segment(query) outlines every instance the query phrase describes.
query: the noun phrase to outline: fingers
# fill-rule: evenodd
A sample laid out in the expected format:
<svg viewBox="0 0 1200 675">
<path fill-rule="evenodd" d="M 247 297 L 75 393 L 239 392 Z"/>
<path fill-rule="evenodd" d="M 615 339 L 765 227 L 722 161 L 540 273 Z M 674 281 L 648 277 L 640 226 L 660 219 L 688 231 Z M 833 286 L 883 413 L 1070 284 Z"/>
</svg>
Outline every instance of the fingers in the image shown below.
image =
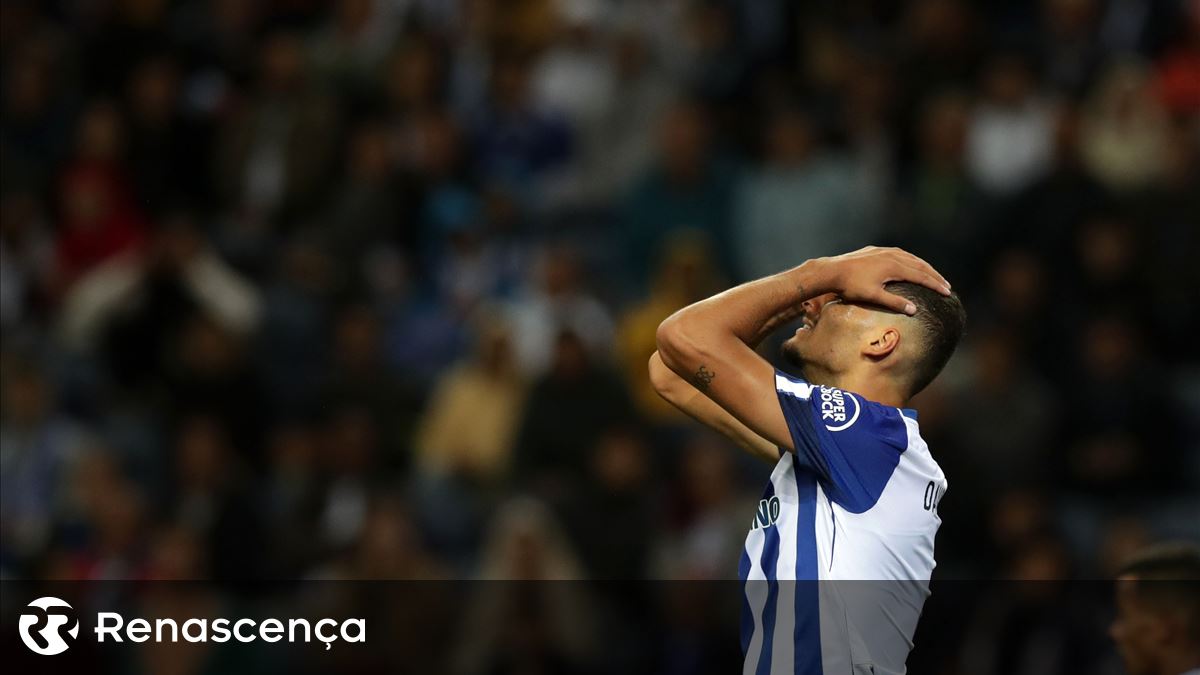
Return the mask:
<svg viewBox="0 0 1200 675">
<path fill-rule="evenodd" d="M 916 308 L 910 300 L 886 291 L 882 286 L 892 280 L 920 284 L 944 295 L 952 294 L 949 282 L 939 272 L 923 259 L 899 248 L 866 247 L 845 256 L 859 272 L 847 272 L 842 283 L 853 286 L 841 289 L 847 297 L 864 300 L 907 315 L 916 314 Z"/>
<path fill-rule="evenodd" d="M 875 304 L 886 308 L 896 312 L 911 316 L 915 314 L 917 310 L 916 306 L 906 298 L 880 289 L 878 292 L 873 294 L 869 301 Z"/>
<path fill-rule="evenodd" d="M 931 273 L 923 268 L 906 267 L 908 274 L 904 280 L 920 284 L 945 295 L 949 295 L 951 291 L 948 285 L 943 278 L 935 273 Z"/>
<path fill-rule="evenodd" d="M 922 266 L 915 266 L 897 263 L 886 277 L 888 281 L 901 281 L 919 284 L 941 293 L 948 295 L 950 290 L 941 277 L 926 264 Z M 882 286 L 871 292 L 873 302 L 897 312 L 901 312 L 907 315 L 914 315 L 917 310 L 916 306 L 908 299 L 885 290 Z"/>
</svg>

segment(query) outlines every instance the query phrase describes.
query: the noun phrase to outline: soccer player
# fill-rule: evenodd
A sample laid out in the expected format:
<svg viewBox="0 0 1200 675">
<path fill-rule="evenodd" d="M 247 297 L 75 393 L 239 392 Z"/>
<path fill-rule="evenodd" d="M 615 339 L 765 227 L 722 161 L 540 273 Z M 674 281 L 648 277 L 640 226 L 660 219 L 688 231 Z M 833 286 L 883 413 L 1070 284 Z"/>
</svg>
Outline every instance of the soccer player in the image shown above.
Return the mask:
<svg viewBox="0 0 1200 675">
<path fill-rule="evenodd" d="M 903 673 L 934 563 L 934 537 L 940 523 L 937 508 L 948 482 L 919 434 L 916 412 L 906 407 L 908 400 L 932 381 L 952 355 L 964 329 L 965 310 L 945 279 L 923 260 L 902 250 L 869 247 L 845 255 L 809 260 L 793 269 L 734 288 L 680 310 L 659 325 L 657 353 L 650 360 L 650 376 L 658 392 L 681 409 L 775 466 L 752 522 L 738 572 L 744 584 L 742 639 L 745 673 Z M 783 353 L 804 375 L 799 379 L 776 370 L 754 350 L 770 332 L 800 316 L 804 323 L 784 344 Z"/>
<path fill-rule="evenodd" d="M 1149 548 L 1128 561 L 1119 572 L 1116 587 L 1116 616 L 1109 631 L 1130 675 L 1200 675 L 1200 547 L 1181 543 L 1168 543 Z"/>
</svg>

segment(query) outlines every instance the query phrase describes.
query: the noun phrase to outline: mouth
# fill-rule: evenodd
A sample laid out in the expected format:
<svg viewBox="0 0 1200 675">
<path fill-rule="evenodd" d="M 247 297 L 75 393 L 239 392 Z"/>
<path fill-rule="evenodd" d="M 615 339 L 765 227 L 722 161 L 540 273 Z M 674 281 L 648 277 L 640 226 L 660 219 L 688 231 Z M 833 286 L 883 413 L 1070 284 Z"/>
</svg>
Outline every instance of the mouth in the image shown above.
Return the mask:
<svg viewBox="0 0 1200 675">
<path fill-rule="evenodd" d="M 804 318 L 801 326 L 797 330 L 797 332 L 804 331 L 811 331 L 815 326 L 816 322 L 811 319 L 806 317 Z"/>
</svg>

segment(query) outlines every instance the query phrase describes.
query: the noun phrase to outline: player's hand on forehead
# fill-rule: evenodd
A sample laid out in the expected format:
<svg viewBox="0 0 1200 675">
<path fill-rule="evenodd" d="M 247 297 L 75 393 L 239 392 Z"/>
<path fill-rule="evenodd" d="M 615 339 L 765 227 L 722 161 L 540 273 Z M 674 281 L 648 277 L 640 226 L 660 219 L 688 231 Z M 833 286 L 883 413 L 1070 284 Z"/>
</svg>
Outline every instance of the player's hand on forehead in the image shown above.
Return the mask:
<svg viewBox="0 0 1200 675">
<path fill-rule="evenodd" d="M 926 261 L 902 249 L 868 246 L 853 252 L 817 260 L 824 281 L 822 290 L 835 293 L 846 302 L 858 302 L 874 304 L 909 315 L 916 313 L 916 308 L 908 299 L 885 290 L 884 285 L 891 282 L 908 282 L 920 284 L 945 295 L 952 293 L 949 282 Z"/>
</svg>

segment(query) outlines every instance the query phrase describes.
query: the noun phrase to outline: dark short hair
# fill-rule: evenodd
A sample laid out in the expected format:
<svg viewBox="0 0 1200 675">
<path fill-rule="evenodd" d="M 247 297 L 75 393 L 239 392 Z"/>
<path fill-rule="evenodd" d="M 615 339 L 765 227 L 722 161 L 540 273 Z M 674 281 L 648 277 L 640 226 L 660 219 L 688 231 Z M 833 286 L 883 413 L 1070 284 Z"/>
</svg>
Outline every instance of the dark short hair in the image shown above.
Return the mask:
<svg viewBox="0 0 1200 675">
<path fill-rule="evenodd" d="M 1200 545 L 1183 542 L 1168 542 L 1149 547 L 1137 553 L 1119 568 L 1118 576 L 1134 576 L 1137 597 L 1156 610 L 1182 614 L 1190 635 L 1200 635 Z"/>
<path fill-rule="evenodd" d="M 917 308 L 915 317 L 923 329 L 923 350 L 912 370 L 909 395 L 914 395 L 929 385 L 942 370 L 956 349 L 964 332 L 966 321 L 966 311 L 957 293 L 946 296 L 925 286 L 909 282 L 892 282 L 885 285 L 886 290 L 910 300 Z"/>
</svg>

